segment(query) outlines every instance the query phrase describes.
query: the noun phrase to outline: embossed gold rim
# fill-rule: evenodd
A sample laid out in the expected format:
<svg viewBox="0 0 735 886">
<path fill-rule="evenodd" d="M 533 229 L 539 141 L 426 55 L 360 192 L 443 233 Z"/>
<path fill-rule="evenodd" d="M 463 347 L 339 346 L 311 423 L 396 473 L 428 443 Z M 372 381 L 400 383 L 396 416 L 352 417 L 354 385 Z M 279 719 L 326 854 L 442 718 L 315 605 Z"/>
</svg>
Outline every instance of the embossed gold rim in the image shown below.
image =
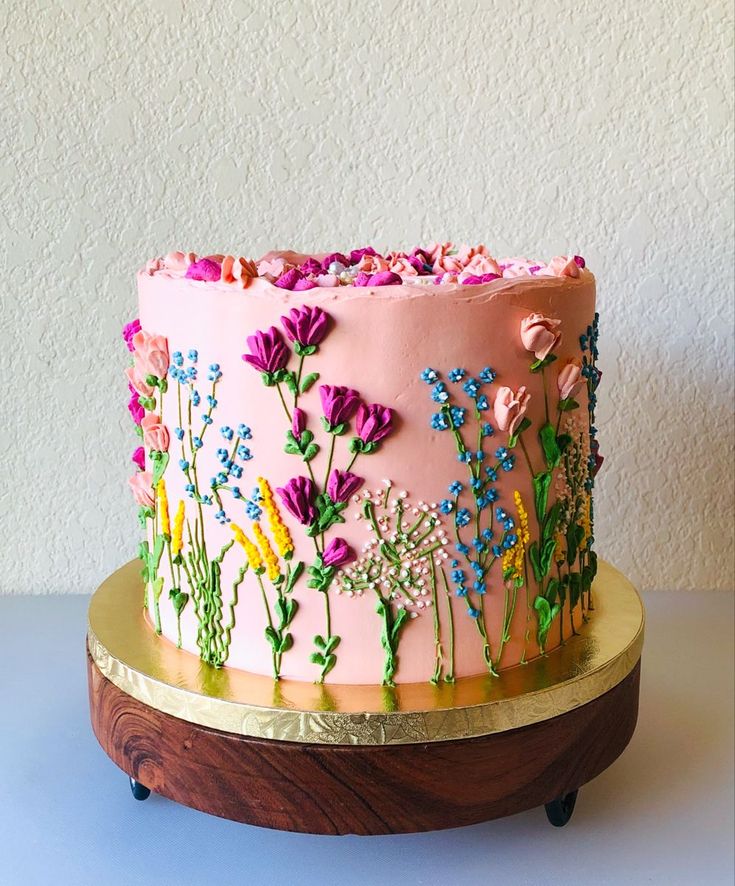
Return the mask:
<svg viewBox="0 0 735 886">
<path fill-rule="evenodd" d="M 560 648 L 525 665 L 504 671 L 500 679 L 482 676 L 459 679 L 454 685 L 404 684 L 392 689 L 376 686 L 320 685 L 290 680 L 279 681 L 233 669 L 216 670 L 162 638 L 156 637 L 145 622 L 141 607 L 142 590 L 138 561 L 132 561 L 111 575 L 93 596 L 89 611 L 88 649 L 97 668 L 107 679 L 133 698 L 172 716 L 207 727 L 251 737 L 310 743 L 357 745 L 405 744 L 473 738 L 529 725 L 563 714 L 600 696 L 622 681 L 633 669 L 642 651 L 645 612 L 637 592 L 623 575 L 602 561 L 592 591 L 595 608 L 591 622 Z"/>
</svg>

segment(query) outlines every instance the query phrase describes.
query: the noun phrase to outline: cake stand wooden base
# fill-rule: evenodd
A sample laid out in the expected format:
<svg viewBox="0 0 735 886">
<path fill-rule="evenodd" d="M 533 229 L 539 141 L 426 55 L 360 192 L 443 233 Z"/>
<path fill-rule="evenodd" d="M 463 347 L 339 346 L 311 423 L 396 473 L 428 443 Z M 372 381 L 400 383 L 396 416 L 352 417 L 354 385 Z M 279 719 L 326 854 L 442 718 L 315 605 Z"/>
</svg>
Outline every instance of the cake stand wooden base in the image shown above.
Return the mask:
<svg viewBox="0 0 735 886">
<path fill-rule="evenodd" d="M 640 661 L 620 683 L 596 699 L 560 715 L 530 725 L 470 739 L 393 745 L 328 745 L 256 738 L 221 731 L 173 717 L 132 697 L 108 680 L 88 655 L 90 703 L 93 729 L 106 754 L 130 777 L 134 796 L 144 800 L 151 790 L 179 803 L 228 819 L 271 828 L 319 834 L 381 834 L 415 832 L 463 826 L 545 805 L 550 823 L 559 826 L 569 821 L 578 789 L 609 766 L 623 752 L 635 729 L 638 708 Z"/>
</svg>

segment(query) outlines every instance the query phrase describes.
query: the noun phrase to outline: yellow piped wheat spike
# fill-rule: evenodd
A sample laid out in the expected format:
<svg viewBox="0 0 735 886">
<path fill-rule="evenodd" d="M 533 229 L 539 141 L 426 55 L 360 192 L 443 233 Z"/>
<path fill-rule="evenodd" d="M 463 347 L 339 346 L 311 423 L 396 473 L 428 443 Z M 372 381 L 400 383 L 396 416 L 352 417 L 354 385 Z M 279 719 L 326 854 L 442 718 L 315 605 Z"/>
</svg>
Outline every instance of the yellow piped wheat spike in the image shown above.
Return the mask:
<svg viewBox="0 0 735 886">
<path fill-rule="evenodd" d="M 258 522 L 254 522 L 252 526 L 256 541 L 265 561 L 267 569 L 267 574 L 270 581 L 275 582 L 278 578 L 280 574 L 280 570 L 277 556 L 274 552 L 269 541 Z"/>
<path fill-rule="evenodd" d="M 249 567 L 257 573 L 262 573 L 264 566 L 260 553 L 256 545 L 247 537 L 242 529 L 234 523 L 230 523 L 230 527 L 234 534 L 236 541 L 242 546 L 245 551 Z"/>
<path fill-rule="evenodd" d="M 183 500 L 180 500 L 174 518 L 171 546 L 172 556 L 177 556 L 181 552 L 183 545 L 183 532 L 185 516 L 185 505 Z"/>
<path fill-rule="evenodd" d="M 159 479 L 157 486 L 157 501 L 159 509 L 161 524 L 161 531 L 164 536 L 171 536 L 171 530 L 167 493 L 164 479 Z"/>
<path fill-rule="evenodd" d="M 264 508 L 269 520 L 269 527 L 279 554 L 286 559 L 290 558 L 294 549 L 293 543 L 288 529 L 282 519 L 271 488 L 267 480 L 262 477 L 258 477 L 258 484 Z"/>
<path fill-rule="evenodd" d="M 580 524 L 583 530 L 583 536 L 580 542 L 579 547 L 580 550 L 586 550 L 591 534 L 591 497 L 588 493 L 584 498 L 582 512 L 580 516 Z"/>
</svg>

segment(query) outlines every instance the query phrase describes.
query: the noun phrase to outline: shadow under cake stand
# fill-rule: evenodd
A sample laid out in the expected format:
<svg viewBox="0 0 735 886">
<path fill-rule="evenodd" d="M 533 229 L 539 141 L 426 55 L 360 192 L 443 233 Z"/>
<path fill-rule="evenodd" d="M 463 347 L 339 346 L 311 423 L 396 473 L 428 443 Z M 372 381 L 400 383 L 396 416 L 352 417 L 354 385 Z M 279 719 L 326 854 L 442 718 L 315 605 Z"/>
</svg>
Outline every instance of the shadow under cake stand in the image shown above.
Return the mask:
<svg viewBox="0 0 735 886">
<path fill-rule="evenodd" d="M 394 688 L 280 681 L 231 669 L 214 669 L 154 634 L 144 620 L 139 561 L 132 561 L 110 576 L 93 595 L 89 611 L 88 650 L 89 699 L 93 729 L 104 751 L 129 776 L 134 797 L 145 800 L 152 791 L 183 804 L 224 818 L 272 828 L 320 834 L 377 834 L 415 832 L 468 825 L 544 805 L 550 822 L 560 827 L 570 819 L 578 789 L 608 767 L 628 745 L 637 721 L 644 611 L 636 590 L 617 570 L 602 561 L 592 591 L 595 610 L 589 623 L 552 653 L 506 671 L 500 680 L 484 676 L 460 679 L 453 684 L 405 684 Z"/>
</svg>

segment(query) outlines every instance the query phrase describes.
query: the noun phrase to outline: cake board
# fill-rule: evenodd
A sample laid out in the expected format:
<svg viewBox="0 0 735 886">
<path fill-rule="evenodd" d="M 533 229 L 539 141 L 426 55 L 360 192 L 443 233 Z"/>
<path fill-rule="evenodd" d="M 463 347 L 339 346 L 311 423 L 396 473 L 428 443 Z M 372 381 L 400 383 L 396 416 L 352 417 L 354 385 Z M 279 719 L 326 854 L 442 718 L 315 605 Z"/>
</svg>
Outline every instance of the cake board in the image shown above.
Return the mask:
<svg viewBox="0 0 735 886">
<path fill-rule="evenodd" d="M 578 634 L 545 656 L 504 672 L 501 679 L 481 676 L 459 679 L 453 684 L 403 684 L 394 688 L 280 681 L 227 668 L 216 670 L 155 635 L 143 622 L 140 564 L 134 560 L 108 578 L 93 596 L 89 611 L 88 662 L 90 708 L 93 729 L 104 751 L 129 776 L 134 797 L 144 799 L 153 792 L 210 814 L 259 826 L 317 834 L 379 834 L 415 832 L 469 825 L 544 805 L 550 822 L 560 827 L 570 819 L 578 789 L 608 767 L 623 751 L 635 731 L 645 611 L 633 586 L 609 564 L 601 563 L 593 588 L 594 613 Z"/>
</svg>

